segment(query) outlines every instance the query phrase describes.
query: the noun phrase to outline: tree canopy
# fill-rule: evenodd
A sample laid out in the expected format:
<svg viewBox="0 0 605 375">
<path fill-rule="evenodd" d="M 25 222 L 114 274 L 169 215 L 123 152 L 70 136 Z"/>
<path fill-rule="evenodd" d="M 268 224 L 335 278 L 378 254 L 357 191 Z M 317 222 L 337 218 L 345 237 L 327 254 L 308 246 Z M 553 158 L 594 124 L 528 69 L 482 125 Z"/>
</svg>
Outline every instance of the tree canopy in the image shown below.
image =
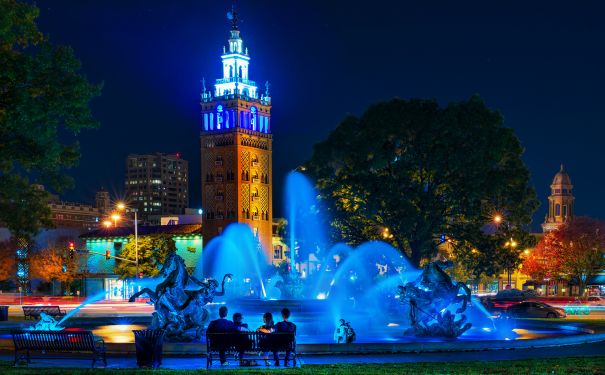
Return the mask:
<svg viewBox="0 0 605 375">
<path fill-rule="evenodd" d="M 36 20 L 40 12 L 36 6 L 14 0 L 0 0 L 0 95 L 0 220 L 17 236 L 32 236 L 40 226 L 50 226 L 50 212 L 47 206 L 48 193 L 37 188 L 34 184 L 42 184 L 57 192 L 73 183 L 63 169 L 75 166 L 80 156 L 79 145 L 75 137 L 82 129 L 93 128 L 98 125 L 92 116 L 89 104 L 94 97 L 100 94 L 101 87 L 90 83 L 80 72 L 80 63 L 71 48 L 64 46 L 55 46 L 37 29 Z"/>
<path fill-rule="evenodd" d="M 423 258 L 431 258 L 436 252 L 441 238 L 451 239 L 456 251 L 482 251 L 487 259 L 504 245 L 503 238 L 515 237 L 520 240 L 538 204 L 534 190 L 529 183 L 529 172 L 521 158 L 524 149 L 512 129 L 503 126 L 503 118 L 499 113 L 488 108 L 479 97 L 473 96 L 467 101 L 455 102 L 442 107 L 434 100 L 414 99 L 410 100 L 394 99 L 373 105 L 360 117 L 348 116 L 331 132 L 326 140 L 315 145 L 311 159 L 303 167 L 315 180 L 322 200 L 332 221 L 333 236 L 352 244 L 374 239 L 385 239 L 382 234 L 388 229 L 388 241 L 401 250 L 413 265 L 419 265 Z M 492 215 L 501 212 L 506 218 L 506 225 L 488 228 Z M 490 275 L 501 270 L 502 266 L 486 267 L 483 273 Z"/>
<path fill-rule="evenodd" d="M 175 242 L 170 234 L 156 234 L 154 235 L 139 236 L 138 243 L 139 272 L 142 272 L 145 277 L 150 277 L 157 276 L 161 267 L 169 254 L 177 251 Z M 135 277 L 136 273 L 136 264 L 117 260 L 116 263 L 115 271 L 122 279 Z M 128 241 L 118 256 L 124 258 L 135 261 L 136 257 L 135 236 L 129 236 Z"/>
<path fill-rule="evenodd" d="M 59 248 L 51 247 L 49 248 L 42 249 L 30 254 L 29 265 L 30 276 L 33 278 L 37 278 L 47 282 L 54 281 L 59 281 L 63 283 L 67 283 L 75 279 L 77 270 L 77 262 L 74 258 L 70 258 L 65 248 Z"/>
</svg>

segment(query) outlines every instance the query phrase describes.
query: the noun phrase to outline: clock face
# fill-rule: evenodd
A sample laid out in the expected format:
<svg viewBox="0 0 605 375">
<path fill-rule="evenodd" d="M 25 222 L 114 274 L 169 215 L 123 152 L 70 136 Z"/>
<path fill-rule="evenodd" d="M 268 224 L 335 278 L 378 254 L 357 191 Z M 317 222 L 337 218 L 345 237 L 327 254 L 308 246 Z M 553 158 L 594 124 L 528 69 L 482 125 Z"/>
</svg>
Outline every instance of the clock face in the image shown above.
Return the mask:
<svg viewBox="0 0 605 375">
<path fill-rule="evenodd" d="M 223 110 L 223 106 L 219 104 L 217 107 L 217 111 L 220 112 L 224 111 Z"/>
</svg>

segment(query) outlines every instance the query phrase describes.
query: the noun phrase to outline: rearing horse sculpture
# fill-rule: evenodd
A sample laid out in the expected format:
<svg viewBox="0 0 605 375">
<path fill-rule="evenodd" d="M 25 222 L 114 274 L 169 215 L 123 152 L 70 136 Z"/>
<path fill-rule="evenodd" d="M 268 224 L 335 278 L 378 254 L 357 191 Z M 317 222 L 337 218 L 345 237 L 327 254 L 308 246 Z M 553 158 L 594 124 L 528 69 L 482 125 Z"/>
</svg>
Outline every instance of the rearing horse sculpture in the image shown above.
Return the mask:
<svg viewBox="0 0 605 375">
<path fill-rule="evenodd" d="M 157 285 L 154 290 L 145 288 L 130 297 L 129 302 L 133 302 L 139 297 L 143 295 L 149 296 L 150 300 L 154 305 L 155 311 L 152 316 L 151 329 L 160 328 L 166 330 L 166 338 L 175 341 L 189 340 L 193 338 L 185 332 L 195 328 L 195 338 L 200 339 L 205 322 L 210 314 L 203 306 L 213 301 L 214 296 L 224 296 L 224 286 L 226 279 L 231 279 L 232 275 L 228 274 L 224 275 L 221 285 L 221 290 L 217 292 L 218 281 L 211 279 L 201 281 L 194 277 L 190 276 L 186 269 L 183 259 L 175 253 L 170 253 L 159 273 L 165 279 Z"/>
<path fill-rule="evenodd" d="M 453 262 L 431 262 L 425 266 L 420 276 L 414 281 L 398 287 L 401 300 L 410 304 L 409 316 L 411 327 L 411 332 L 419 336 L 434 336 L 457 337 L 470 328 L 471 324 L 466 322 L 466 318 L 463 314 L 459 320 L 455 320 L 455 314 L 460 314 L 466 310 L 468 304 L 471 300 L 471 291 L 463 282 L 454 283 L 444 269 L 451 266 Z M 453 314 L 447 309 L 452 305 L 456 305 L 462 303 Z"/>
</svg>

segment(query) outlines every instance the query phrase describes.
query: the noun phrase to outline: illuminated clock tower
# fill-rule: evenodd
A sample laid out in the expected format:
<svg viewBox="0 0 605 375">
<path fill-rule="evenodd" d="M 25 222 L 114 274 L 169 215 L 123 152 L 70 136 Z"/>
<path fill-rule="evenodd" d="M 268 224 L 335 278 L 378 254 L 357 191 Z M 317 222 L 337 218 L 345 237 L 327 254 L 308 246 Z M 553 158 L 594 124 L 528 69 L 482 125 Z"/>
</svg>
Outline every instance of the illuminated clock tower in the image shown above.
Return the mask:
<svg viewBox="0 0 605 375">
<path fill-rule="evenodd" d="M 254 81 L 249 79 L 249 68 L 250 58 L 241 38 L 237 22 L 237 13 L 231 12 L 231 28 L 227 46 L 223 47 L 222 62 L 222 78 L 217 79 L 213 90 L 206 90 L 205 82 L 200 104 L 202 117 L 201 144 L 202 203 L 204 211 L 203 236 L 206 243 L 219 234 L 231 223 L 243 223 L 248 224 L 262 246 L 268 263 L 272 256 L 272 141 L 270 116 L 271 102 L 268 82 L 264 94 L 260 93 Z"/>
</svg>

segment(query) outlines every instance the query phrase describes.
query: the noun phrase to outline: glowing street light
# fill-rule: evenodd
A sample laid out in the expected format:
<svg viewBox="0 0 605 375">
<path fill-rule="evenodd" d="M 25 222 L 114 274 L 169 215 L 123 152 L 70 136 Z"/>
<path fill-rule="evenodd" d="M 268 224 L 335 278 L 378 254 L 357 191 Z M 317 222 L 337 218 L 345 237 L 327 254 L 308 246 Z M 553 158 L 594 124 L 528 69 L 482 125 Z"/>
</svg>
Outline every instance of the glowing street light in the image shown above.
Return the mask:
<svg viewBox="0 0 605 375">
<path fill-rule="evenodd" d="M 115 213 L 111 215 L 111 219 L 112 219 L 114 223 L 114 227 L 117 227 L 117 220 L 118 222 L 121 218 L 121 216 L 119 214 Z"/>
<path fill-rule="evenodd" d="M 502 216 L 499 214 L 495 214 L 493 218 L 493 222 L 497 225 L 501 224 L 503 220 Z"/>
<path fill-rule="evenodd" d="M 108 220 L 105 220 L 103 223 L 103 224 L 106 228 L 110 228 L 113 224 L 112 221 Z"/>
<path fill-rule="evenodd" d="M 135 259 L 136 271 L 135 278 L 140 276 L 139 273 L 138 251 L 138 228 L 137 209 L 133 209 L 134 215 L 135 247 Z M 118 202 L 116 206 L 117 209 L 121 211 L 126 211 L 126 206 L 124 202 Z M 199 213 L 202 214 L 202 212 Z"/>
</svg>

